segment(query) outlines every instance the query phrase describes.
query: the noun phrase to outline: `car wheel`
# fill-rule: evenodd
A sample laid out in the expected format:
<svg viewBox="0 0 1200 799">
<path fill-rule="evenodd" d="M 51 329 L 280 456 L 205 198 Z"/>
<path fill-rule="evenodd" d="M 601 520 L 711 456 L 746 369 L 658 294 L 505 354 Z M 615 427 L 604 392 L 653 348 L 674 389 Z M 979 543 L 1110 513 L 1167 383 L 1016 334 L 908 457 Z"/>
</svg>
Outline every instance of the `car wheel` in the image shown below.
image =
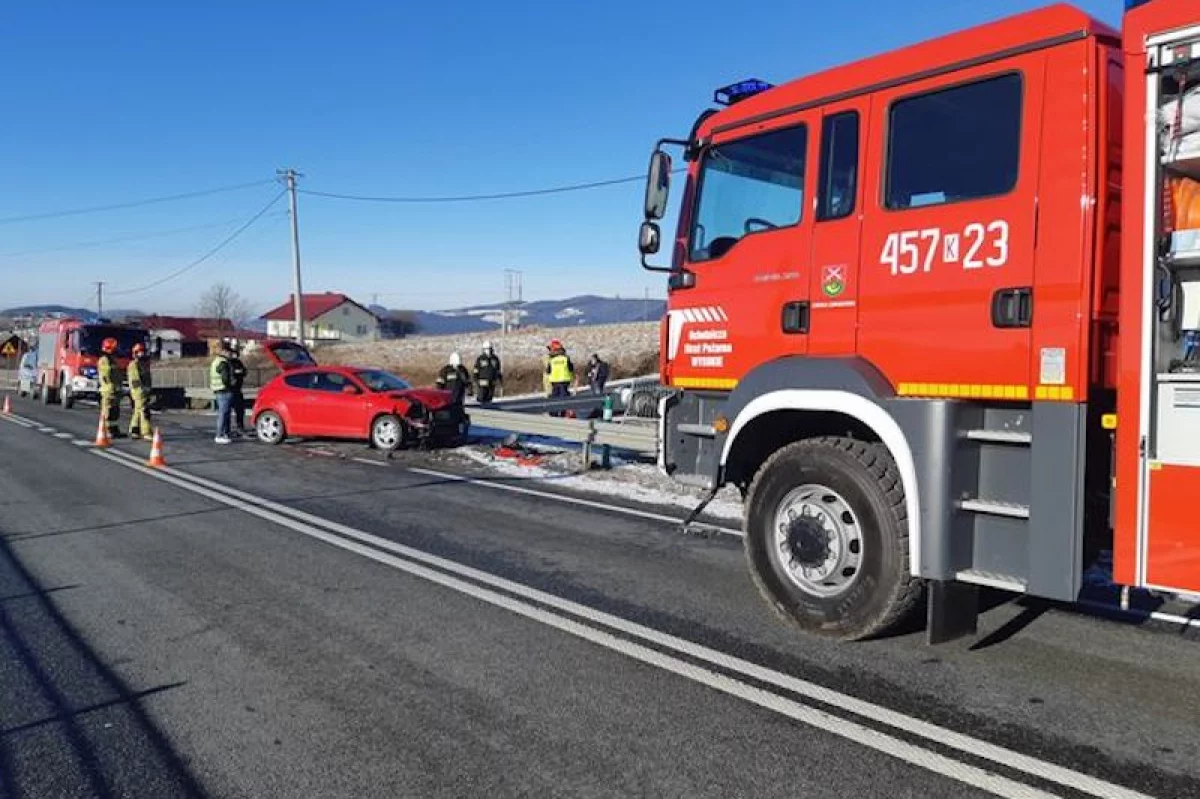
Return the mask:
<svg viewBox="0 0 1200 799">
<path fill-rule="evenodd" d="M 401 419 L 393 414 L 385 414 L 376 418 L 372 423 L 370 433 L 370 442 L 373 447 L 379 450 L 388 452 L 396 450 L 404 444 L 407 437 L 406 427 Z"/>
<path fill-rule="evenodd" d="M 748 492 L 746 553 L 759 591 L 779 613 L 807 631 L 845 640 L 868 638 L 889 630 L 910 614 L 923 596 L 923 582 L 910 574 L 905 494 L 894 461 L 883 445 L 844 438 L 828 437 L 799 441 L 775 453 L 760 470 Z"/>
<path fill-rule="evenodd" d="M 266 444 L 277 445 L 283 442 L 286 438 L 286 429 L 282 419 L 275 411 L 265 410 L 258 415 L 255 422 L 256 433 L 259 440 Z"/>
<path fill-rule="evenodd" d="M 68 380 L 64 374 L 61 384 L 60 397 L 62 406 L 66 409 L 71 409 L 75 402 L 75 398 L 71 390 Z"/>
</svg>

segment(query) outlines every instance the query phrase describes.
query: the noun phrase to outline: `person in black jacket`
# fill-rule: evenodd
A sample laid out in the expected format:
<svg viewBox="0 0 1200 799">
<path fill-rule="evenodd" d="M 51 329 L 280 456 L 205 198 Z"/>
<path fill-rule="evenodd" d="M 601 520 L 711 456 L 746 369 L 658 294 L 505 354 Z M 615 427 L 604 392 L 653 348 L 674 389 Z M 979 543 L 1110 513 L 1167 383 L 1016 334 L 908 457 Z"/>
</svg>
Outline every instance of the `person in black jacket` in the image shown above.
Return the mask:
<svg viewBox="0 0 1200 799">
<path fill-rule="evenodd" d="M 240 348 L 235 344 L 230 346 L 231 357 L 229 359 L 231 398 L 231 407 L 234 425 L 233 433 L 237 438 L 246 436 L 245 423 L 246 403 L 243 388 L 248 369 L 240 358 Z"/>
<path fill-rule="evenodd" d="M 476 360 L 474 367 L 474 376 L 476 395 L 480 403 L 488 403 L 492 401 L 497 387 L 502 381 L 501 363 L 490 342 L 484 342 L 483 350 Z"/>
<path fill-rule="evenodd" d="M 593 394 L 602 395 L 609 376 L 609 365 L 598 356 L 598 354 L 593 353 L 590 357 L 587 366 L 587 376 L 589 385 Z"/>
<path fill-rule="evenodd" d="M 472 391 L 472 387 L 470 375 L 462 364 L 460 354 L 456 352 L 451 354 L 446 365 L 442 367 L 436 380 L 437 387 L 452 392 L 454 404 L 462 404 L 467 393 Z"/>
</svg>

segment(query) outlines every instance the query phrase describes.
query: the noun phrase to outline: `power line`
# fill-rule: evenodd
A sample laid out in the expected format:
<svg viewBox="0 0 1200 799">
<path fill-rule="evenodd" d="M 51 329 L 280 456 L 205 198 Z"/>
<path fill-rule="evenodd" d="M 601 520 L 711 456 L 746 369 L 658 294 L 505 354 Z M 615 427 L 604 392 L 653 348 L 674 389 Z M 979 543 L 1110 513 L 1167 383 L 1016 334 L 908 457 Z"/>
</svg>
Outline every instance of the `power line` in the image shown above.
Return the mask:
<svg viewBox="0 0 1200 799">
<path fill-rule="evenodd" d="M 257 221 L 287 193 L 286 189 L 277 194 L 264 206 L 248 220 L 218 244 L 200 257 L 181 268 L 157 280 L 136 288 L 109 292 L 112 295 L 126 295 L 145 291 L 163 284 L 178 277 L 205 262 L 237 238 Z"/>
<path fill-rule="evenodd" d="M 620 178 L 539 189 L 486 194 L 414 197 L 371 196 L 344 194 L 305 189 L 297 190 L 304 194 L 336 199 L 370 202 L 421 204 L 481 201 L 520 198 L 588 190 L 616 185 L 645 181 L 645 174 Z M 677 173 L 685 170 L 681 169 L 672 170 Z"/>
<path fill-rule="evenodd" d="M 133 201 L 27 215 L 15 217 L 0 218 L 0 224 L 9 224 L 19 222 L 54 218 L 137 207 L 181 200 L 250 188 L 275 182 L 269 179 L 179 194 L 156 197 Z"/>
<path fill-rule="evenodd" d="M 238 222 L 238 217 L 222 221 L 165 230 L 142 234 L 108 239 L 77 242 L 58 246 L 11 252 L 0 253 L 0 258 L 6 258 L 96 248 L 116 244 L 139 241 L 197 231 L 230 226 Z"/>
</svg>

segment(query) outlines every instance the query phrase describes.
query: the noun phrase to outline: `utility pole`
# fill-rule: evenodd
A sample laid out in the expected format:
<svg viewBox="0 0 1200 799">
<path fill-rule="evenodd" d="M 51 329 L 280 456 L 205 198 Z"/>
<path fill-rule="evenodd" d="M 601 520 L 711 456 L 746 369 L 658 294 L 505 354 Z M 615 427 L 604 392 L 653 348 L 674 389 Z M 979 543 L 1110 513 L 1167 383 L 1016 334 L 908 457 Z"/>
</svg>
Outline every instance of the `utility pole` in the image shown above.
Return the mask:
<svg viewBox="0 0 1200 799">
<path fill-rule="evenodd" d="M 106 283 L 103 281 L 96 281 L 95 284 L 97 288 L 97 317 L 103 317 L 103 287 Z"/>
<path fill-rule="evenodd" d="M 297 206 L 296 178 L 302 176 L 291 168 L 276 171 L 285 181 L 289 192 L 292 236 L 292 246 L 294 273 L 294 306 L 296 339 L 301 345 L 305 343 L 302 293 L 301 266 Z"/>
</svg>

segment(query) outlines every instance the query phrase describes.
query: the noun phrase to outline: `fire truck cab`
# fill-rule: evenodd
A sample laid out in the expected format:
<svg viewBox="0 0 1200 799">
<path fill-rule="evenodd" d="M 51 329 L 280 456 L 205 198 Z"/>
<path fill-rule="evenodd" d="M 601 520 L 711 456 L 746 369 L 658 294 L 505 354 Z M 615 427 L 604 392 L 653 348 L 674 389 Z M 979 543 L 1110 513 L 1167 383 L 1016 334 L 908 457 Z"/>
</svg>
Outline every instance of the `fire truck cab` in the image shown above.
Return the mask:
<svg viewBox="0 0 1200 799">
<path fill-rule="evenodd" d="M 126 369 L 132 356 L 132 349 L 135 343 L 147 343 L 147 332 L 141 328 L 104 322 L 91 323 L 76 319 L 48 319 L 40 325 L 37 352 L 37 388 L 41 401 L 45 404 L 60 402 L 64 408 L 71 408 L 77 399 L 96 399 L 99 395 L 99 379 L 96 365 L 101 353 L 102 342 L 107 338 L 115 338 L 118 342 L 116 360 L 121 369 Z"/>
<path fill-rule="evenodd" d="M 1068 5 L 1051 6 L 773 87 L 755 79 L 720 89 L 687 138 L 661 140 L 651 159 L 640 245 L 644 267 L 669 273 L 669 309 L 661 324 L 661 380 L 675 389 L 660 406 L 660 467 L 680 479 L 712 489 L 736 484 L 746 497 L 746 548 L 754 579 L 772 606 L 806 630 L 851 639 L 882 634 L 928 598 L 930 637 L 939 641 L 974 630 L 979 585 L 1071 602 L 1078 597 L 1084 568 L 1102 551 L 1114 551 L 1114 577 L 1129 586 L 1200 593 L 1200 529 L 1187 526 L 1187 495 L 1200 491 L 1200 182 L 1196 182 L 1196 231 L 1169 202 L 1184 194 L 1177 181 L 1200 178 L 1200 8 L 1188 0 L 1143 0 L 1127 13 L 1124 35 Z M 673 167 L 667 146 L 681 147 L 687 171 L 669 265 L 655 266 Z"/>
</svg>

